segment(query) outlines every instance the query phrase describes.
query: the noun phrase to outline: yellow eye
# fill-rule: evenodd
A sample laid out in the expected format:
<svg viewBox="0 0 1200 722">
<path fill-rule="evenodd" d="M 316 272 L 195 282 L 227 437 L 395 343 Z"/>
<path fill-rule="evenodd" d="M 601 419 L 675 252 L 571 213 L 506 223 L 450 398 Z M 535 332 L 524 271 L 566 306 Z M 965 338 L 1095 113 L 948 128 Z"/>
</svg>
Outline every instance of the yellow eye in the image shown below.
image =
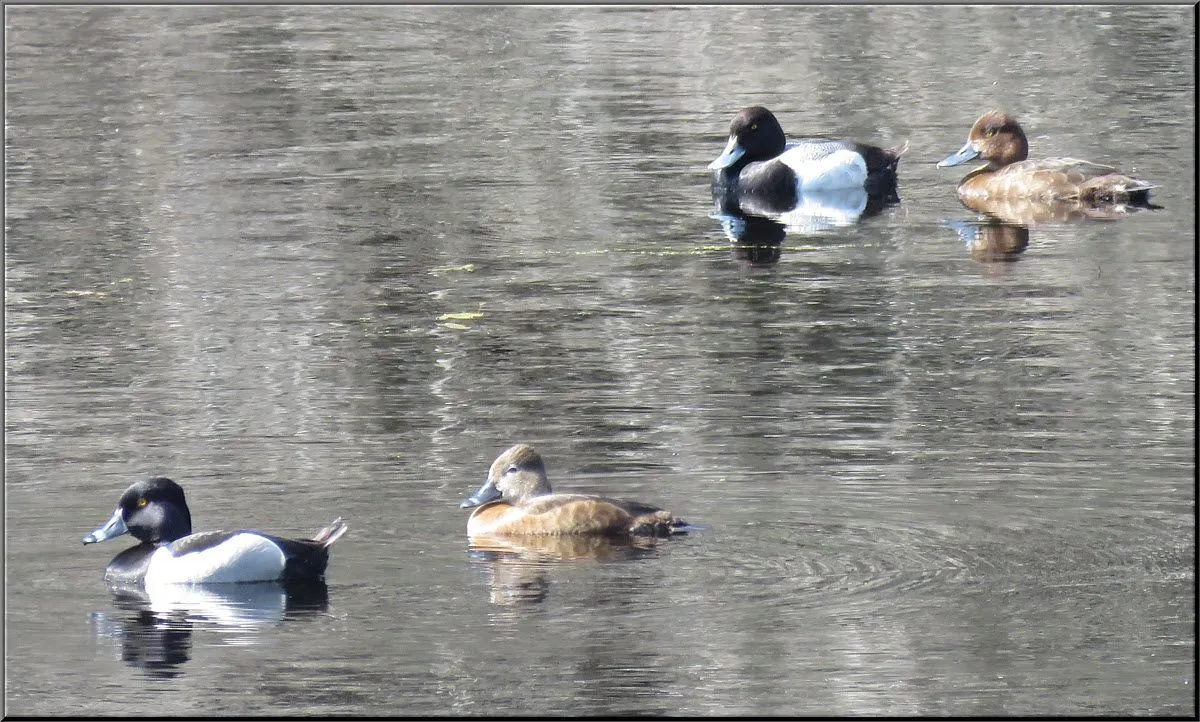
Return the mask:
<svg viewBox="0 0 1200 722">
<path fill-rule="evenodd" d="M 144 497 L 140 497 L 137 502 L 137 505 L 139 508 L 144 507 L 148 504 L 147 499 Z"/>
<path fill-rule="evenodd" d="M 985 137 L 993 137 L 996 133 L 997 132 L 993 129 L 988 129 L 985 133 Z"/>
<path fill-rule="evenodd" d="M 756 123 L 752 123 L 750 127 L 750 130 L 757 130 L 758 126 L 758 124 Z"/>
</svg>

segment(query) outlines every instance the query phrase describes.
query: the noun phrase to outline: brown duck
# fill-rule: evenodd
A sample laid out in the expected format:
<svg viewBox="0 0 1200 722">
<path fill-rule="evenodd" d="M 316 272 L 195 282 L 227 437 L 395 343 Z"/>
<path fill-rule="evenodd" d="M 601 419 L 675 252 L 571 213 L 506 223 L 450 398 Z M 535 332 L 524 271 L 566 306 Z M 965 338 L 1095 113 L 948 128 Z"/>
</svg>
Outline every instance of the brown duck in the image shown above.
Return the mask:
<svg viewBox="0 0 1200 722">
<path fill-rule="evenodd" d="M 625 535 L 668 536 L 687 532 L 687 523 L 662 509 L 642 503 L 591 495 L 552 492 L 541 456 L 530 445 L 518 444 L 506 450 L 491 465 L 486 483 L 460 504 L 460 508 L 474 508 L 467 525 L 468 536 L 503 535 Z"/>
</svg>

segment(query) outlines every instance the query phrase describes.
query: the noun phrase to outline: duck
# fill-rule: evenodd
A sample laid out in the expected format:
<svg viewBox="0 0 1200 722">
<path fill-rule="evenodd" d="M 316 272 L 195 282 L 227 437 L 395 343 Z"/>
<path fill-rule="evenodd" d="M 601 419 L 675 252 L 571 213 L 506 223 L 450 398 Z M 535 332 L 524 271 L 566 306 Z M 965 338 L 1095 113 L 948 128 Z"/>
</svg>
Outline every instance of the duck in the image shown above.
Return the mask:
<svg viewBox="0 0 1200 722">
<path fill-rule="evenodd" d="M 780 213 L 796 207 L 806 196 L 819 197 L 822 205 L 853 207 L 865 205 L 867 195 L 895 194 L 899 157 L 907 150 L 908 144 L 888 149 L 858 142 L 809 136 L 789 143 L 775 115 L 765 107 L 756 105 L 745 108 L 736 114 L 731 122 L 727 144 L 719 156 L 707 166 L 714 171 L 714 191 L 719 188 L 734 195 L 747 211 L 759 206 L 770 212 Z"/>
<path fill-rule="evenodd" d="M 984 160 L 984 164 L 967 174 L 957 187 L 958 196 L 965 206 L 982 208 L 990 202 L 1014 200 L 1039 203 L 1076 203 L 1092 207 L 1113 204 L 1149 205 L 1149 190 L 1158 187 L 1143 180 L 1122 174 L 1112 167 L 1068 157 L 1055 157 L 1036 160 L 1028 160 L 1028 143 L 1023 129 L 1015 118 L 1000 110 L 992 110 L 983 114 L 971 127 L 965 144 L 955 153 L 937 163 L 938 168 L 954 167 L 975 159 Z"/>
<path fill-rule="evenodd" d="M 642 503 L 586 494 L 553 493 L 541 455 L 529 444 L 519 443 L 502 452 L 491 465 L 486 481 L 479 489 L 460 503 L 460 508 L 473 508 L 467 523 L 467 536 L 576 535 L 641 536 L 666 537 L 687 532 L 690 525 L 663 509 Z"/>
<path fill-rule="evenodd" d="M 192 532 L 191 517 L 182 487 L 169 478 L 158 476 L 131 484 L 122 495 L 110 519 L 102 526 L 83 537 L 83 545 L 102 542 L 128 533 L 141 542 L 117 555 L 106 567 L 105 580 L 115 585 L 197 584 L 280 581 L 284 582 L 323 581 L 329 557 L 329 547 L 347 532 L 349 526 L 339 517 L 315 534 L 312 539 L 287 539 L 253 530 Z"/>
</svg>

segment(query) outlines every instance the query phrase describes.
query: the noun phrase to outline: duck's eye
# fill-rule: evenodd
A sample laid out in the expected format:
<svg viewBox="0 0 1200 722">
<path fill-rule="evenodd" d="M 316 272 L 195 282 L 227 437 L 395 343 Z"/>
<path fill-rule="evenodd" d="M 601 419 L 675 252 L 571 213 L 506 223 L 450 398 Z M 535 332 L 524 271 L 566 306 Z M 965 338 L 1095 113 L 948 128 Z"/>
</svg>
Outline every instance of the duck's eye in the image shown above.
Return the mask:
<svg viewBox="0 0 1200 722">
<path fill-rule="evenodd" d="M 506 469 L 506 474 L 510 474 L 515 473 L 518 471 L 518 467 L 516 465 L 512 465 Z"/>
<path fill-rule="evenodd" d="M 994 129 L 989 129 L 985 131 L 985 137 L 989 137 L 988 138 L 992 137 L 996 134 L 996 130 Z"/>
<path fill-rule="evenodd" d="M 758 127 L 758 123 L 753 123 L 749 126 L 751 131 L 756 131 Z"/>
<path fill-rule="evenodd" d="M 137 507 L 141 508 L 146 506 L 148 502 L 145 497 L 139 497 L 136 503 Z"/>
</svg>

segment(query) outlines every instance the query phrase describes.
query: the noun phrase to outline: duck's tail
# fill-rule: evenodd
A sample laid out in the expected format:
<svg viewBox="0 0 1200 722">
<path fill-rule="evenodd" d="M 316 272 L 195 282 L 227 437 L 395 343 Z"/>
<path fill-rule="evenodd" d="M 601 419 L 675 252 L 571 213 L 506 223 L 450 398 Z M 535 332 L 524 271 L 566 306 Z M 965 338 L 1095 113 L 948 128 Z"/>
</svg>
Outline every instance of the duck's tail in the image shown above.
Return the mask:
<svg viewBox="0 0 1200 722">
<path fill-rule="evenodd" d="M 323 548 L 327 548 L 335 542 L 348 531 L 348 525 L 339 517 L 316 533 L 312 540 L 318 544 Z"/>
<path fill-rule="evenodd" d="M 885 150 L 887 154 L 893 157 L 898 161 L 899 157 L 903 155 L 909 148 L 909 140 L 905 139 L 901 145 Z"/>
<path fill-rule="evenodd" d="M 900 158 L 908 149 L 909 143 L 906 139 L 901 145 L 891 148 L 884 148 L 876 146 L 863 144 L 856 144 L 855 149 L 864 158 L 869 178 L 887 177 L 894 178 Z"/>
<path fill-rule="evenodd" d="M 692 528 L 686 521 L 672 516 L 669 512 L 660 510 L 652 513 L 642 515 L 635 518 L 630 529 L 630 534 L 640 536 L 666 537 L 678 534 L 686 534 L 688 530 Z"/>
<path fill-rule="evenodd" d="M 1131 205 L 1152 208 L 1161 208 L 1149 202 L 1150 190 L 1160 187 L 1139 179 L 1113 173 L 1089 179 L 1079 187 L 1079 200 L 1091 204 L 1110 204 L 1127 203 Z"/>
<path fill-rule="evenodd" d="M 871 199 L 883 198 L 890 202 L 899 201 L 896 191 L 898 170 L 901 155 L 909 149 L 909 144 L 906 139 L 901 145 L 891 148 L 882 148 L 874 146 L 859 146 L 860 151 L 866 163 L 867 173 L 865 188 Z"/>
</svg>

